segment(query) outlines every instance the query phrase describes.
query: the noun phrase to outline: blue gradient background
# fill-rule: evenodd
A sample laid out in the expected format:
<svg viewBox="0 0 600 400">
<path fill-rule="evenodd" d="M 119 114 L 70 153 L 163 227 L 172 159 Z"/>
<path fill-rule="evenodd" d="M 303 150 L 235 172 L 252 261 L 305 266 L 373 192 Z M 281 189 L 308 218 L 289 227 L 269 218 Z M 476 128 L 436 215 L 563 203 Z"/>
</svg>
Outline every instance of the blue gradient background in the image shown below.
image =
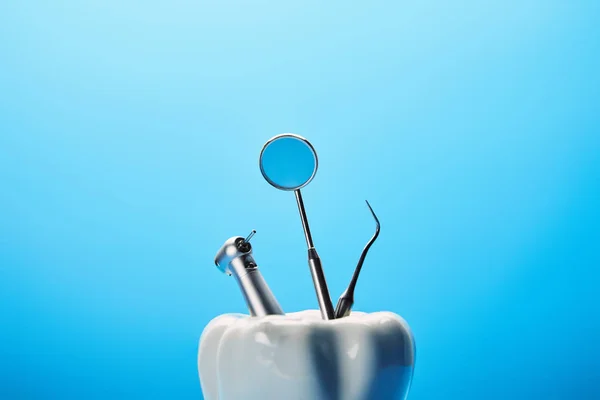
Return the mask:
<svg viewBox="0 0 600 400">
<path fill-rule="evenodd" d="M 201 399 L 196 369 L 197 339 L 208 320 L 221 313 L 245 311 L 236 285 L 212 265 L 214 253 L 226 238 L 258 229 L 254 242 L 257 261 L 286 311 L 317 307 L 306 260 L 303 237 L 293 194 L 274 190 L 262 178 L 256 161 L 262 144 L 275 133 L 295 132 L 309 138 L 319 152 L 320 170 L 303 194 L 334 301 L 349 281 L 353 268 L 374 227 L 364 199 L 369 200 L 382 221 L 382 234 L 369 255 L 358 287 L 356 308 L 364 311 L 391 310 L 407 318 L 417 338 L 417 367 L 410 399 L 600 399 L 600 30 L 598 1 L 323 2 L 77 1 L 40 2 L 7 0 L 0 3 L 0 399 Z"/>
</svg>

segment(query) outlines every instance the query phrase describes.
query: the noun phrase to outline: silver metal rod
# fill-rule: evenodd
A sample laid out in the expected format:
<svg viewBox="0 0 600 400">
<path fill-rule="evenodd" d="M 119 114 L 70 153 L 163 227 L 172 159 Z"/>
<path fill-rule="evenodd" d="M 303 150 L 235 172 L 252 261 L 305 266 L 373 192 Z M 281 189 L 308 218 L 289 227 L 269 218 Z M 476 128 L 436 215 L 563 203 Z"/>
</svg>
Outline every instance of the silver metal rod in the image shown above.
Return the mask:
<svg viewBox="0 0 600 400">
<path fill-rule="evenodd" d="M 299 211 L 308 248 L 308 259 L 309 267 L 313 281 L 321 314 L 323 319 L 328 320 L 335 318 L 335 314 L 328 289 L 326 281 L 319 256 L 314 246 L 307 218 L 301 193 L 299 189 L 295 191 Z"/>
<path fill-rule="evenodd" d="M 316 293 L 322 317 L 325 320 L 330 320 L 335 319 L 335 314 L 326 282 L 320 259 L 315 248 L 313 247 L 308 249 L 308 262 Z"/>
<path fill-rule="evenodd" d="M 306 214 L 302 197 L 300 190 L 299 189 L 294 191 L 295 194 L 300 215 L 305 236 L 308 248 L 314 248 L 313 242 Z"/>
<path fill-rule="evenodd" d="M 244 239 L 244 243 L 248 243 L 252 237 L 256 234 L 256 230 L 252 230 L 250 234 Z"/>
</svg>

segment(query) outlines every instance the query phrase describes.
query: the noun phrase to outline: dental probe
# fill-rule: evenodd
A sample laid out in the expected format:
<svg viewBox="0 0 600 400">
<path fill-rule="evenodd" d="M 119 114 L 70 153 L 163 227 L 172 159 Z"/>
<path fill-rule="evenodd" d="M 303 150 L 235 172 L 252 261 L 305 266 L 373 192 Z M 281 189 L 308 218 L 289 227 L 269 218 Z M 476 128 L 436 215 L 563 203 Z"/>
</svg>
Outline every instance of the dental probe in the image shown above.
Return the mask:
<svg viewBox="0 0 600 400">
<path fill-rule="evenodd" d="M 246 302 L 251 316 L 284 315 L 284 313 L 276 299 L 262 276 L 252 255 L 252 247 L 249 241 L 256 232 L 254 229 L 245 239 L 239 236 L 233 237 L 227 240 L 219 250 L 215 257 L 215 264 L 224 273 L 234 276 L 238 284 Z"/>
<path fill-rule="evenodd" d="M 354 302 L 354 292 L 358 277 L 367 254 L 371 246 L 377 238 L 380 232 L 380 224 L 378 219 L 368 201 L 366 202 L 376 222 L 376 232 L 364 248 L 354 272 L 352 279 L 348 287 L 339 298 L 335 311 L 335 318 L 341 318 L 349 315 Z"/>
</svg>

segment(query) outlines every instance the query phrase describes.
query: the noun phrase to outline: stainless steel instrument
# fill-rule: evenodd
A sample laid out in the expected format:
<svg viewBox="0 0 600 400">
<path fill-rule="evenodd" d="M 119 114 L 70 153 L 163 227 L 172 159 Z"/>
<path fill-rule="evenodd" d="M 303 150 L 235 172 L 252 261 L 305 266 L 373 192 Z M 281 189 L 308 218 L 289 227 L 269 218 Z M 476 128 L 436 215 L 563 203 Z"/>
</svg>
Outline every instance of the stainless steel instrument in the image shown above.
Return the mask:
<svg viewBox="0 0 600 400">
<path fill-rule="evenodd" d="M 348 287 L 339 298 L 335 311 L 335 318 L 342 318 L 347 316 L 350 314 L 354 301 L 354 292 L 358 278 L 368 251 L 379 235 L 380 231 L 380 224 L 378 219 L 371 206 L 367 200 L 366 202 L 376 222 L 376 231 L 363 250 L 358 263 Z"/>
<path fill-rule="evenodd" d="M 250 314 L 257 317 L 276 314 L 283 315 L 283 311 L 261 274 L 255 261 L 252 254 L 252 247 L 249 241 L 256 232 L 253 230 L 249 236 L 245 238 L 238 236 L 228 239 L 219 250 L 215 257 L 215 264 L 221 271 L 229 275 L 233 275 L 237 282 L 247 304 Z"/>
<path fill-rule="evenodd" d="M 334 319 L 335 315 L 320 258 L 314 246 L 300 189 L 308 184 L 315 176 L 318 165 L 318 160 L 316 152 L 311 144 L 304 138 L 298 135 L 288 133 L 275 136 L 265 143 L 259 158 L 261 172 L 268 183 L 280 190 L 294 191 L 308 249 L 308 262 L 322 317 L 326 320 Z"/>
</svg>

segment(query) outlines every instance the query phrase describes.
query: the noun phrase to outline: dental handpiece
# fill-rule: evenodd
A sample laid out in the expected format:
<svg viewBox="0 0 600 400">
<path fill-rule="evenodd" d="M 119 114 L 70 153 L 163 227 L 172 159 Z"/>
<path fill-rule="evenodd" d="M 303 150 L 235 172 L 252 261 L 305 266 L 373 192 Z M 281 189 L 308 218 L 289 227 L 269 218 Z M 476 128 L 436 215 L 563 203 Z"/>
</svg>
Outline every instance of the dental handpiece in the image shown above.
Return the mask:
<svg viewBox="0 0 600 400">
<path fill-rule="evenodd" d="M 250 238 L 257 232 L 253 231 L 247 238 L 236 236 L 227 240 L 219 250 L 215 257 L 215 264 L 221 271 L 229 275 L 233 275 L 238 284 L 246 302 L 251 316 L 281 315 L 285 314 L 262 276 L 252 255 L 252 247 L 249 242 Z"/>
</svg>

